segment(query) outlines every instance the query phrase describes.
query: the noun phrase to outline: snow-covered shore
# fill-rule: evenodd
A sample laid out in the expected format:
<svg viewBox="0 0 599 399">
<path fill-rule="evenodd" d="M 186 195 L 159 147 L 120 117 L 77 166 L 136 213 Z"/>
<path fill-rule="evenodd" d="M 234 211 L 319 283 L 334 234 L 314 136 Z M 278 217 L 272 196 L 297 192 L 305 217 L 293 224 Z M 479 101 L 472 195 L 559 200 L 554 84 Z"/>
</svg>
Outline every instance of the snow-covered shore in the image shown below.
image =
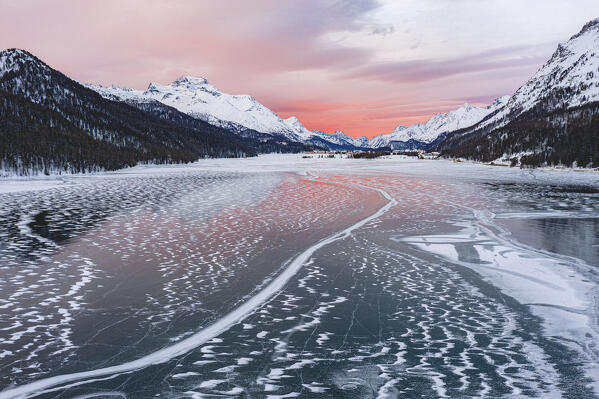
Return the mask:
<svg viewBox="0 0 599 399">
<path fill-rule="evenodd" d="M 141 165 L 116 171 L 85 174 L 24 177 L 8 177 L 0 180 L 0 193 L 41 190 L 58 187 L 64 184 L 74 184 L 81 179 L 90 179 L 149 174 L 165 174 L 208 170 L 212 171 L 253 172 L 273 171 L 307 173 L 331 172 L 342 173 L 398 173 L 442 178 L 449 177 L 478 180 L 483 179 L 491 179 L 508 182 L 530 182 L 544 184 L 567 185 L 582 185 L 599 186 L 599 171 L 592 169 L 547 168 L 523 169 L 472 162 L 455 162 L 448 160 L 422 160 L 401 156 L 388 156 L 375 159 L 353 159 L 340 157 L 332 158 L 302 158 L 303 154 L 268 154 L 250 158 L 227 158 L 205 159 L 189 164 L 157 165 Z"/>
</svg>

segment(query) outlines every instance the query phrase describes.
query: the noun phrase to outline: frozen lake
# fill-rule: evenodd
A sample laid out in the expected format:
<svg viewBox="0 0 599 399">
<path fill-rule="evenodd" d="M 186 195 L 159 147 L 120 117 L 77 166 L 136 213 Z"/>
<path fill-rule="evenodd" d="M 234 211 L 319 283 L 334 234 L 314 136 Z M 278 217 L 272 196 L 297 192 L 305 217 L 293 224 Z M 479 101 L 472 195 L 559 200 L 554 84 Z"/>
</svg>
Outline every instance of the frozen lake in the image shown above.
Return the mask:
<svg viewBox="0 0 599 399">
<path fill-rule="evenodd" d="M 0 398 L 321 398 L 397 398 L 482 397 L 599 398 L 599 173 L 556 170 L 531 170 L 395 157 L 375 160 L 304 159 L 297 155 L 270 155 L 257 158 L 207 160 L 186 166 L 139 167 L 115 173 L 0 183 Z"/>
</svg>

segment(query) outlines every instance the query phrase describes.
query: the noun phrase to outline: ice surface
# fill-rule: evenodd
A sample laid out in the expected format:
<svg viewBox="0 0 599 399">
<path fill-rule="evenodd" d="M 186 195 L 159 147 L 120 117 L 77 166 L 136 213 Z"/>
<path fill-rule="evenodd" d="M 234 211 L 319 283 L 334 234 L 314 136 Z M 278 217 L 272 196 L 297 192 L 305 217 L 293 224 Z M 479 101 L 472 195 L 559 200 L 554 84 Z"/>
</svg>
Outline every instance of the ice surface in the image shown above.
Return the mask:
<svg viewBox="0 0 599 399">
<path fill-rule="evenodd" d="M 45 190 L 51 188 L 56 187 L 64 183 L 59 180 L 33 179 L 28 180 L 16 179 L 13 180 L 5 179 L 0 181 L 0 194 L 4 193 L 19 192 L 32 191 Z"/>
<path fill-rule="evenodd" d="M 571 256 L 519 243 L 500 221 L 537 217 L 590 218 L 597 216 L 597 173 L 560 170 L 526 170 L 395 157 L 376 160 L 304 159 L 296 155 L 270 155 L 253 159 L 207 160 L 186 166 L 143 167 L 92 176 L 65 178 L 59 186 L 33 192 L 9 192 L 1 195 L 0 365 L 6 386 L 14 380 L 15 386 L 0 393 L 0 397 L 31 396 L 84 395 L 99 388 L 132 393 L 141 384 L 153 395 L 198 397 L 231 395 L 327 397 L 338 395 L 393 397 L 417 394 L 432 397 L 567 397 L 576 391 L 594 397 L 581 374 L 596 375 L 592 294 L 598 285 L 593 266 Z"/>
</svg>

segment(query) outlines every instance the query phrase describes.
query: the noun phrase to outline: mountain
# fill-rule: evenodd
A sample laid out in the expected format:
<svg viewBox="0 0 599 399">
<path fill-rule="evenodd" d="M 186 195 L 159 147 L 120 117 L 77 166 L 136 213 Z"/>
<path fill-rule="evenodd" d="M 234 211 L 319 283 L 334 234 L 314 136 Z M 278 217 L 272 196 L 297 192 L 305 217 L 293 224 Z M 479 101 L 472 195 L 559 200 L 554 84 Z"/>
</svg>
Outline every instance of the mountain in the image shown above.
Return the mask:
<svg viewBox="0 0 599 399">
<path fill-rule="evenodd" d="M 484 108 L 472 106 L 466 103 L 458 109 L 443 113 L 436 114 L 425 123 L 408 126 L 398 126 L 393 132 L 373 137 L 369 142 L 370 148 L 376 148 L 389 147 L 395 149 L 411 149 L 426 148 L 441 136 L 448 133 L 471 126 L 475 124 L 504 106 L 510 96 L 504 96 L 497 99 L 490 105 Z"/>
<path fill-rule="evenodd" d="M 188 76 L 184 76 L 177 79 L 168 85 L 150 83 L 147 90 L 143 91 L 113 86 L 107 87 L 88 85 L 88 87 L 96 91 L 105 98 L 126 102 L 133 105 L 137 103 L 146 103 L 156 101 L 172 107 L 188 115 L 219 127 L 238 133 L 253 131 L 265 134 L 271 134 L 281 135 L 292 141 L 299 142 L 300 138 L 295 133 L 278 115 L 257 101 L 254 97 L 247 95 L 232 95 L 224 93 L 208 82 L 205 78 Z"/>
<path fill-rule="evenodd" d="M 599 17 L 586 24 L 579 33 L 570 38 L 567 42 L 561 43 L 550 59 L 521 87 L 511 97 L 503 110 L 480 126 L 504 124 L 536 106 L 543 101 L 543 110 L 550 111 L 558 109 L 575 107 L 599 101 Z"/>
<path fill-rule="evenodd" d="M 147 104 L 158 102 L 172 107 L 190 116 L 230 131 L 244 137 L 263 138 L 267 135 L 283 138 L 288 141 L 321 147 L 331 150 L 363 148 L 367 142 L 366 138 L 355 139 L 340 132 L 329 134 L 319 131 L 311 131 L 304 127 L 296 117 L 291 117 L 285 120 L 281 119 L 278 115 L 249 95 L 233 95 L 224 93 L 208 82 L 205 78 L 188 76 L 184 76 L 177 79 L 168 85 L 150 83 L 147 90 L 143 91 L 115 86 L 104 87 L 95 85 L 86 86 L 96 91 L 105 98 L 123 102 L 138 107 L 143 107 Z"/>
<path fill-rule="evenodd" d="M 182 127 L 132 107 L 104 99 L 93 91 L 53 69 L 25 50 L 10 49 L 0 52 L 0 137 L 0 158 L 3 170 L 23 174 L 77 172 L 115 169 L 143 162 L 189 162 L 203 156 L 235 156 L 250 155 L 256 152 L 239 141 L 228 132 L 206 124 L 192 129 Z"/>
<path fill-rule="evenodd" d="M 77 173 L 101 170 L 111 170 L 134 165 L 140 162 L 165 163 L 194 161 L 201 157 L 229 157 L 250 156 L 260 152 L 296 152 L 312 148 L 280 137 L 245 138 L 234 134 L 228 130 L 191 117 L 167 105 L 154 101 L 134 107 L 122 102 L 102 97 L 95 91 L 53 69 L 27 51 L 16 49 L 8 49 L 0 52 L 0 156 L 0 170 L 4 173 L 15 173 L 23 175 L 43 173 Z"/>
<path fill-rule="evenodd" d="M 580 32 L 558 46 L 551 58 L 521 87 L 509 99 L 504 107 L 475 125 L 447 136 L 436 148 L 451 156 L 456 156 L 489 162 L 499 159 L 512 159 L 512 164 L 539 165 L 599 166 L 599 17 L 587 23 Z"/>
<path fill-rule="evenodd" d="M 319 131 L 313 131 L 314 134 L 318 134 L 320 135 L 325 134 L 327 139 L 332 142 L 340 145 L 351 146 L 358 148 L 365 148 L 370 147 L 369 141 L 366 137 L 362 136 L 354 138 L 346 134 L 342 131 L 338 130 L 331 134 L 327 134 L 323 132 Z"/>
<path fill-rule="evenodd" d="M 332 134 L 328 134 L 322 131 L 315 130 L 311 131 L 304 127 L 300 121 L 295 117 L 291 117 L 284 120 L 287 125 L 304 143 L 309 143 L 331 150 L 355 150 L 364 149 L 369 147 L 367 138 L 363 136 L 362 137 L 354 138 L 341 131 L 337 131 Z"/>
</svg>

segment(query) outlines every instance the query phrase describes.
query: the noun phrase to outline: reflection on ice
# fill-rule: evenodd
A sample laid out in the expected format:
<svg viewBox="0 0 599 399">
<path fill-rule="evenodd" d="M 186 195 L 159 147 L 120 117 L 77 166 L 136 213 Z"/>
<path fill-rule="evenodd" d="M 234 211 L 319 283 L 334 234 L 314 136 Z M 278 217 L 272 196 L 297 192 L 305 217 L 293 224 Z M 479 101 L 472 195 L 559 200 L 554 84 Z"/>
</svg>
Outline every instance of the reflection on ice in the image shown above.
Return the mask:
<svg viewBox="0 0 599 399">
<path fill-rule="evenodd" d="M 598 375 L 594 292 L 599 288 L 594 253 L 553 243 L 556 236 L 594 248 L 599 194 L 588 175 L 576 174 L 569 183 L 588 184 L 590 189 L 571 186 L 556 190 L 569 178 L 566 172 L 529 171 L 411 160 L 309 160 L 273 156 L 247 160 L 208 160 L 189 166 L 135 168 L 124 173 L 69 179 L 44 191 L 1 193 L 0 222 L 0 388 L 17 388 L 0 392 L 0 398 L 14 397 L 17 391 L 42 398 L 97 397 L 104 391 L 106 397 L 307 397 L 391 398 L 396 397 L 595 397 L 586 378 Z"/>
</svg>

